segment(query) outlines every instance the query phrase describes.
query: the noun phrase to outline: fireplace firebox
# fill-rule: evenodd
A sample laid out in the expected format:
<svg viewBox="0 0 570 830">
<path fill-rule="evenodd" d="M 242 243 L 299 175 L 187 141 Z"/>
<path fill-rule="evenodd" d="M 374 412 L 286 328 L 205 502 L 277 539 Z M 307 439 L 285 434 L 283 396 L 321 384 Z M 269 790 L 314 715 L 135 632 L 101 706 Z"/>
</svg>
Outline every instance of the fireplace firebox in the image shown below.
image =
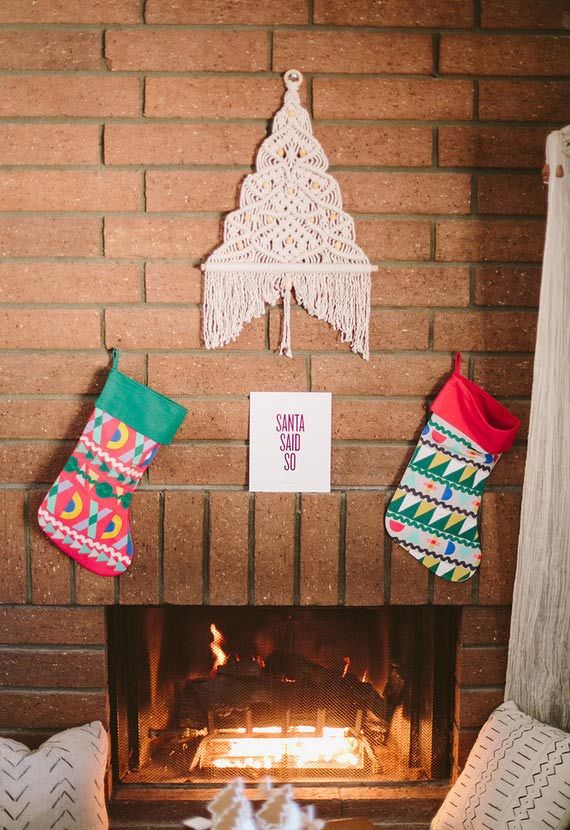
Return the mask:
<svg viewBox="0 0 570 830">
<path fill-rule="evenodd" d="M 283 608 L 165 606 L 159 607 L 118 607 L 109 610 L 113 739 L 113 769 L 116 783 L 128 786 L 220 786 L 236 774 L 253 783 L 268 775 L 280 782 L 338 785 L 442 780 L 449 776 L 454 646 L 456 634 L 455 608 L 413 607 L 350 608 L 287 607 Z"/>
</svg>

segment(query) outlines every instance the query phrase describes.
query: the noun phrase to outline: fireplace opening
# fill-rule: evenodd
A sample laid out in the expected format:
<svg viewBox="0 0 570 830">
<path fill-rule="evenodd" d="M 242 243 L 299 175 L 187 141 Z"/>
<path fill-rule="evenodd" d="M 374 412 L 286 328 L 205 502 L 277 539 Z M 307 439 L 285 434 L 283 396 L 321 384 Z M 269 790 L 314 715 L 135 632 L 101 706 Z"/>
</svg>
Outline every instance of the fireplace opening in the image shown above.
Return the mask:
<svg viewBox="0 0 570 830">
<path fill-rule="evenodd" d="M 254 782 L 268 775 L 280 782 L 323 784 L 400 782 L 441 780 L 449 777 L 453 666 L 456 619 L 454 609 L 426 607 L 355 608 L 317 608 L 123 607 L 109 609 L 109 646 L 113 716 L 113 763 L 116 782 L 131 785 L 220 785 L 237 775 Z"/>
</svg>

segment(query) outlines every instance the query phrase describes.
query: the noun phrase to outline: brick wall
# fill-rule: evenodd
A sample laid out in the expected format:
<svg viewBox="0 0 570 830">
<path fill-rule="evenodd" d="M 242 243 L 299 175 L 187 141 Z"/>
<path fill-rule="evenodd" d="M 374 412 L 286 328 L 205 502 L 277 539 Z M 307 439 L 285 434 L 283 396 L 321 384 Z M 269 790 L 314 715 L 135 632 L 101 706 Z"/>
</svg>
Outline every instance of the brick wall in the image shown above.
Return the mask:
<svg viewBox="0 0 570 830">
<path fill-rule="evenodd" d="M 484 557 L 480 575 L 460 587 L 436 580 L 384 537 L 381 512 L 409 457 L 431 399 L 448 374 L 454 349 L 464 350 L 464 368 L 521 416 L 526 427 L 544 220 L 544 195 L 540 175 L 545 137 L 570 111 L 568 38 L 563 35 L 563 0 L 389 0 L 269 0 L 264 1 L 128 0 L 5 0 L 0 6 L 0 385 L 1 612 L 0 731 L 36 735 L 89 718 L 106 716 L 103 605 L 121 603 L 455 603 L 485 606 L 469 610 L 484 621 L 506 615 L 513 581 L 524 447 L 522 439 L 496 467 L 483 507 Z M 293 360 L 275 357 L 280 312 L 271 309 L 224 352 L 206 353 L 200 343 L 200 261 L 220 240 L 220 217 L 235 205 L 236 193 L 283 92 L 280 73 L 293 65 L 305 73 L 304 93 L 364 249 L 381 268 L 374 278 L 370 363 L 352 355 L 325 324 L 293 309 Z M 123 370 L 190 406 L 190 414 L 173 447 L 161 451 L 132 507 L 137 557 L 130 571 L 116 583 L 94 577 L 65 558 L 37 530 L 34 510 L 69 452 L 106 377 L 108 347 L 123 349 Z M 333 494 L 249 496 L 246 487 L 247 393 L 251 390 L 326 390 L 334 392 Z M 502 692 L 506 635 L 499 642 L 487 633 L 460 646 L 463 653 L 497 648 L 483 673 L 458 667 L 458 705 L 465 731 L 456 733 L 462 752 Z"/>
</svg>

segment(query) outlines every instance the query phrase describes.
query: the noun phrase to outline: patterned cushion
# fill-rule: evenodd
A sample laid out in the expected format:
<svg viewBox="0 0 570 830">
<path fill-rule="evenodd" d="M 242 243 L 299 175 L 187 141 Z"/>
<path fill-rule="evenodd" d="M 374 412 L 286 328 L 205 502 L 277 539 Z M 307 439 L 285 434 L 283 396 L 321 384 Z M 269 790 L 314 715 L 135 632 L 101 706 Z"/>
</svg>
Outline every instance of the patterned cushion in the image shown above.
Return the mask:
<svg viewBox="0 0 570 830">
<path fill-rule="evenodd" d="M 32 753 L 25 745 L 13 740 L 0 738 L 0 827 L 4 830 L 106 830 L 108 825 L 104 793 L 104 780 L 107 758 L 107 734 L 99 721 L 84 726 L 67 730 L 49 739 Z"/>
<path fill-rule="evenodd" d="M 469 756 L 464 770 L 451 790 L 431 824 L 431 830 L 567 830 L 570 826 L 570 735 L 553 727 L 546 726 L 521 712 L 510 700 L 498 707 L 483 727 Z"/>
</svg>

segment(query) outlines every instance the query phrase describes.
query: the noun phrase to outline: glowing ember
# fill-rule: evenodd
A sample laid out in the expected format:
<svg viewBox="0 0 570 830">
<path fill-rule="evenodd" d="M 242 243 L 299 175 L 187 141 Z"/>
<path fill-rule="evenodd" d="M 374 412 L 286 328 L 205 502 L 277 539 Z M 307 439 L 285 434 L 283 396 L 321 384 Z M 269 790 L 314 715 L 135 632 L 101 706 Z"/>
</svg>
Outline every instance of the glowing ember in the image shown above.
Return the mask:
<svg viewBox="0 0 570 830">
<path fill-rule="evenodd" d="M 342 675 L 342 677 L 346 677 L 348 673 L 350 666 L 351 661 L 349 656 L 345 656 L 343 659 L 344 663 L 344 669 Z"/>
<path fill-rule="evenodd" d="M 213 623 L 210 626 L 210 631 L 212 635 L 212 641 L 210 644 L 210 649 L 214 658 L 214 662 L 210 673 L 214 676 L 217 672 L 218 668 L 226 664 L 228 660 L 228 656 L 224 651 L 222 647 L 224 642 L 224 638 L 222 634 Z"/>
<path fill-rule="evenodd" d="M 316 727 L 300 725 L 291 728 L 284 734 L 282 728 L 276 726 L 254 727 L 249 736 L 244 728 L 232 730 L 217 730 L 216 735 L 205 739 L 201 761 L 202 767 L 270 769 L 282 765 L 295 769 L 333 769 L 362 768 L 364 764 L 363 742 L 349 732 L 349 728 L 335 727 L 325 727 L 318 733 Z"/>
</svg>

